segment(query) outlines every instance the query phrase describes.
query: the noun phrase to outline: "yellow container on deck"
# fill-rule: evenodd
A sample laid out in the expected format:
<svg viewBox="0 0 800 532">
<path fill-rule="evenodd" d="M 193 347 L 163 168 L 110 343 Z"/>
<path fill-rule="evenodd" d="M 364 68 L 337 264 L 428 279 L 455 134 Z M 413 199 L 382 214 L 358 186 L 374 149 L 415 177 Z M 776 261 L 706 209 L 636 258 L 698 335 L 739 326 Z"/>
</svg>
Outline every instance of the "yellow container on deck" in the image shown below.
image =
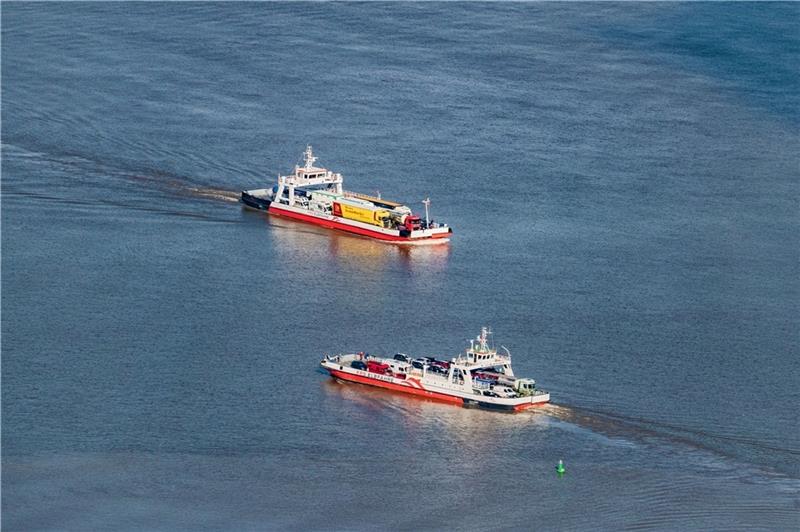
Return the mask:
<svg viewBox="0 0 800 532">
<path fill-rule="evenodd" d="M 382 210 L 373 210 L 368 208 L 347 204 L 349 203 L 340 202 L 341 216 L 348 219 L 378 226 L 383 226 L 383 220 L 389 216 L 388 211 Z"/>
</svg>

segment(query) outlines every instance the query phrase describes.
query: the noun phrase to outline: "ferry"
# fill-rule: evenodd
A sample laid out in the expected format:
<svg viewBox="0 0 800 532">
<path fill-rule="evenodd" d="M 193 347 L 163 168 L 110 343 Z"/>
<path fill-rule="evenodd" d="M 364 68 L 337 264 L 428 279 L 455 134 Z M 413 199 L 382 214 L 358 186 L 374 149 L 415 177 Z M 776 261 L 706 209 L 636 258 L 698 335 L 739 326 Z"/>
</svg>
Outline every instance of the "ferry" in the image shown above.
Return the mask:
<svg viewBox="0 0 800 532">
<path fill-rule="evenodd" d="M 511 365 L 511 353 L 503 346 L 504 354 L 489 346 L 488 338 L 490 331 L 485 326 L 478 337 L 470 341 L 470 347 L 462 354 L 448 360 L 438 360 L 433 357 L 412 358 L 400 352 L 391 358 L 375 356 L 363 352 L 325 356 L 320 365 L 334 378 L 340 381 L 360 383 L 425 397 L 435 400 L 465 406 L 475 406 L 484 408 L 516 411 L 547 404 L 550 399 L 549 393 L 538 388 L 534 379 L 515 377 Z"/>
<path fill-rule="evenodd" d="M 241 191 L 241 202 L 247 206 L 281 216 L 384 241 L 401 244 L 444 243 L 449 241 L 452 230 L 448 225 L 431 220 L 429 216 L 430 199 L 424 200 L 425 210 L 424 220 L 406 205 L 374 196 L 344 191 L 342 174 L 314 165 L 317 160 L 310 145 L 305 150 L 305 162 L 303 166 L 296 165 L 293 174 L 284 176 L 278 175 L 278 184 L 270 188 Z"/>
</svg>

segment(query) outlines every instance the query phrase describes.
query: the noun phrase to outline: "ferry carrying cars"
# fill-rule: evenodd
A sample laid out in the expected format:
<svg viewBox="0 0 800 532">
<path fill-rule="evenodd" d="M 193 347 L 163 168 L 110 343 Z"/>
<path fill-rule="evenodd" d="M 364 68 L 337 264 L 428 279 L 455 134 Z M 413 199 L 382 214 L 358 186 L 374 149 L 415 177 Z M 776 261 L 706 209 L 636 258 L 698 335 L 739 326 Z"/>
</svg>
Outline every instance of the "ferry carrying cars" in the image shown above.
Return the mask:
<svg viewBox="0 0 800 532">
<path fill-rule="evenodd" d="M 485 327 L 464 353 L 448 360 L 440 360 L 430 357 L 412 359 L 407 355 L 399 353 L 392 358 L 379 357 L 361 353 L 326 356 L 320 364 L 334 379 L 370 385 L 465 406 L 476 406 L 493 409 L 520 410 L 549 403 L 550 393 L 538 388 L 533 379 L 516 377 L 511 369 L 511 353 L 504 348 L 505 354 L 499 353 L 488 345 L 489 330 Z"/>
<path fill-rule="evenodd" d="M 429 218 L 429 199 L 424 200 L 426 218 L 422 219 L 406 205 L 376 197 L 343 190 L 343 175 L 313 165 L 316 161 L 311 146 L 306 146 L 304 166 L 295 166 L 294 174 L 278 177 L 278 184 L 270 188 L 241 191 L 241 201 L 247 206 L 274 214 L 329 228 L 399 244 L 441 243 L 449 241 L 452 230 L 447 224 L 437 223 Z"/>
</svg>

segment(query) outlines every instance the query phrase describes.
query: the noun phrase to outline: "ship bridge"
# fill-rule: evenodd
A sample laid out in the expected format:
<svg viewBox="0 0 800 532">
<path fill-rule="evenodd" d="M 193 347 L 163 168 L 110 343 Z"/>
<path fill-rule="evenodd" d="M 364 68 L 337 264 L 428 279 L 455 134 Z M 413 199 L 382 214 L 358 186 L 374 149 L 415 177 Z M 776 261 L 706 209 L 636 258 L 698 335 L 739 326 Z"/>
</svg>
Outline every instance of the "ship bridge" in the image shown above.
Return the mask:
<svg viewBox="0 0 800 532">
<path fill-rule="evenodd" d="M 295 196 L 294 192 L 296 187 L 309 187 L 325 185 L 335 193 L 341 195 L 343 192 L 343 178 L 340 173 L 336 173 L 321 167 L 313 166 L 317 159 L 313 154 L 312 146 L 308 145 L 304 153 L 305 161 L 303 166 L 295 166 L 294 174 L 286 176 L 278 176 L 278 189 L 275 194 L 275 198 L 278 200 L 283 197 L 284 189 L 288 191 L 288 203 L 290 206 L 295 204 Z"/>
<path fill-rule="evenodd" d="M 489 346 L 488 337 L 491 333 L 488 328 L 483 327 L 479 336 L 475 339 L 470 340 L 470 347 L 465 352 L 452 360 L 453 363 L 467 370 L 476 370 L 484 368 L 502 367 L 502 373 L 509 377 L 513 377 L 513 371 L 511 368 L 511 358 L 510 353 L 505 347 L 506 354 L 497 353 L 497 350 Z"/>
</svg>

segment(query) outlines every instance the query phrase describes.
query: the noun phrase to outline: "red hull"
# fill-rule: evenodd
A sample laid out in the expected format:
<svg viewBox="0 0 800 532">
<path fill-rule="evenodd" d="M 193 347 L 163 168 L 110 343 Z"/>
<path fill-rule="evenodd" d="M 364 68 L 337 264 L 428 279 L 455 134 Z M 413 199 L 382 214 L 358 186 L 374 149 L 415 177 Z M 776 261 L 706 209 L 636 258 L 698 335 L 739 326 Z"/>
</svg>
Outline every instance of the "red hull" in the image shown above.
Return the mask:
<svg viewBox="0 0 800 532">
<path fill-rule="evenodd" d="M 386 241 L 399 242 L 417 242 L 421 241 L 448 238 L 451 233 L 444 233 L 422 238 L 413 238 L 387 235 L 378 231 L 373 231 L 339 222 L 333 220 L 323 219 L 312 216 L 276 208 L 270 207 L 268 210 L 269 213 L 290 218 L 331 229 L 335 229 Z"/>
<path fill-rule="evenodd" d="M 421 396 L 438 401 L 453 404 L 463 405 L 465 401 L 461 398 L 426 390 L 412 386 L 405 386 L 377 379 L 362 376 L 328 368 L 326 368 L 332 376 L 338 379 L 363 384 L 374 386 L 403 393 Z M 547 403 L 526 403 L 512 407 L 516 411 L 538 406 L 543 406 Z M 413 382 L 416 382 L 418 386 L 422 386 L 416 380 L 408 379 Z"/>
<path fill-rule="evenodd" d="M 370 385 L 404 393 L 422 396 L 439 401 L 462 405 L 464 401 L 460 398 L 429 391 L 419 388 L 408 386 L 404 386 L 376 379 L 365 377 L 336 370 L 329 369 L 330 375 L 338 379 Z"/>
</svg>

